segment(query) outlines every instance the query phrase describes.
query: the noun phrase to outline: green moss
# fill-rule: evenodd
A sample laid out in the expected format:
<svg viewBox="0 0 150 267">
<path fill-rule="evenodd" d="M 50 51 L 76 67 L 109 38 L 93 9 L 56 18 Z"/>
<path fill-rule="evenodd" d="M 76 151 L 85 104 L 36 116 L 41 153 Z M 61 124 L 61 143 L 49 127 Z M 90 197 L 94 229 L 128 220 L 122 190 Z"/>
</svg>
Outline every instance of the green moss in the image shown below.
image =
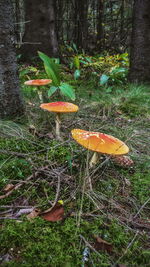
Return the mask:
<svg viewBox="0 0 150 267">
<path fill-rule="evenodd" d="M 149 194 L 150 178 L 149 173 L 138 172 L 136 173 L 130 178 L 132 187 L 132 195 L 142 204 L 149 198 Z"/>
<path fill-rule="evenodd" d="M 113 252 L 111 256 L 106 252 L 100 251 L 99 256 L 93 252 L 90 254 L 95 266 L 109 267 L 111 261 L 115 261 L 119 255 L 123 254 L 128 244 L 133 239 L 133 235 L 129 230 L 125 231 L 124 227 L 119 225 L 114 220 L 106 226 L 106 222 L 102 218 L 93 220 L 88 222 L 82 220 L 79 228 L 76 227 L 76 221 L 72 218 L 67 219 L 63 224 L 59 222 L 53 223 L 47 222 L 39 218 L 38 218 L 31 222 L 24 220 L 23 222 L 7 221 L 4 225 L 2 230 L 1 249 L 3 255 L 8 253 L 12 256 L 12 260 L 6 266 L 29 266 L 52 266 L 66 266 L 66 264 L 70 264 L 69 266 L 81 266 L 82 255 L 85 244 L 80 242 L 80 233 L 89 242 L 93 244 L 94 240 L 93 236 L 96 235 L 100 236 L 113 245 Z M 139 255 L 139 249 L 140 241 L 138 239 L 127 253 L 124 260 L 129 262 L 131 266 L 137 266 L 134 264 L 148 264 L 148 252 L 143 251 L 142 255 Z M 138 265 L 142 267 L 145 265 Z"/>
</svg>

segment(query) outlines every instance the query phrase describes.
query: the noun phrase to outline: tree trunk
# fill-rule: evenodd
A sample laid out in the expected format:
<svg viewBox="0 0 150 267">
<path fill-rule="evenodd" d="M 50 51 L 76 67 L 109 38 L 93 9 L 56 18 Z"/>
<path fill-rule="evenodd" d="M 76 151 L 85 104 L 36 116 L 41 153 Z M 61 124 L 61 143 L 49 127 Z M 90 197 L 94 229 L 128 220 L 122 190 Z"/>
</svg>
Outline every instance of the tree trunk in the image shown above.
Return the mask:
<svg viewBox="0 0 150 267">
<path fill-rule="evenodd" d="M 75 20 L 75 42 L 79 48 L 82 48 L 86 50 L 87 45 L 88 27 L 87 19 L 88 9 L 88 0 L 77 0 L 74 2 L 75 10 L 74 8 Z"/>
<path fill-rule="evenodd" d="M 50 25 L 49 24 L 50 32 L 50 48 L 52 55 L 52 56 L 57 57 L 59 56 L 59 49 L 57 36 L 56 29 L 56 25 L 55 21 L 56 17 L 55 12 L 56 9 L 55 4 L 55 0 L 49 0 L 49 9 Z"/>
<path fill-rule="evenodd" d="M 88 29 L 87 17 L 88 15 L 88 0 L 81 0 L 83 1 L 79 1 L 79 36 L 78 34 L 79 40 L 79 46 L 85 50 L 86 50 L 87 46 Z"/>
<path fill-rule="evenodd" d="M 150 1 L 148 0 L 136 0 L 134 1 L 133 14 L 133 27 L 131 45 L 131 52 L 130 65 L 129 78 L 130 82 L 138 83 L 145 82 L 150 82 Z"/>
<path fill-rule="evenodd" d="M 124 14 L 125 4 L 124 0 L 122 0 L 121 4 L 120 13 L 120 44 L 121 46 L 123 41 L 124 35 Z"/>
<path fill-rule="evenodd" d="M 31 61 L 31 59 L 35 56 L 37 56 L 37 51 L 41 51 L 45 53 L 50 56 L 54 56 L 58 55 L 58 45 L 57 38 L 55 30 L 55 19 L 54 0 L 42 0 L 44 1 L 38 0 L 25 0 L 25 21 L 28 21 L 25 25 L 25 33 L 23 39 L 23 44 L 21 48 L 21 53 L 23 53 L 23 59 L 26 61 Z"/>
<path fill-rule="evenodd" d="M 19 88 L 19 83 L 17 67 L 15 48 L 14 35 L 14 31 L 13 10 L 12 1 L 10 0 L 1 0 L 0 3 L 0 118 L 15 117 L 16 117 L 23 114 L 23 102 L 20 95 Z"/>
<path fill-rule="evenodd" d="M 102 24 L 103 20 L 102 21 L 103 13 L 103 2 L 102 0 L 98 0 L 97 5 L 98 14 L 97 29 L 97 48 L 99 52 L 103 49 L 102 48 L 103 44 L 102 45 L 103 39 L 103 28 Z"/>
</svg>

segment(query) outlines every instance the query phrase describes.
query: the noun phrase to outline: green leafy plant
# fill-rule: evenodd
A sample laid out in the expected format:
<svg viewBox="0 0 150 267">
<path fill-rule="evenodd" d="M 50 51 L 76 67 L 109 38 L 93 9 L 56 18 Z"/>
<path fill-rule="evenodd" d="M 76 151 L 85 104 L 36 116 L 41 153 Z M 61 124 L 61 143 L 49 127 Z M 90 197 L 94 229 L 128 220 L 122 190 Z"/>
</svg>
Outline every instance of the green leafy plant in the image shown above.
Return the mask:
<svg viewBox="0 0 150 267">
<path fill-rule="evenodd" d="M 100 73 L 98 72 L 106 73 L 106 74 L 110 72 L 113 68 L 128 68 L 129 64 L 129 60 L 128 53 L 124 53 L 122 54 L 110 55 L 106 54 L 106 55 L 97 56 L 90 58 L 92 57 L 85 57 L 85 60 L 83 60 L 83 67 L 94 72 Z M 80 62 L 82 62 L 81 59 Z"/>
<path fill-rule="evenodd" d="M 52 85 L 48 91 L 48 95 L 49 97 L 54 94 L 57 90 L 60 90 L 61 94 L 71 99 L 71 100 L 75 100 L 75 94 L 73 88 L 69 84 L 61 82 L 60 72 L 60 68 L 59 61 L 53 58 L 48 57 L 47 55 L 41 52 L 38 52 L 38 54 L 41 60 L 43 61 L 45 70 L 49 78 L 52 79 Z"/>
<path fill-rule="evenodd" d="M 114 67 L 114 69 L 113 67 L 107 76 L 106 74 L 102 74 L 100 77 L 100 85 L 104 85 L 109 83 L 110 84 L 124 84 L 122 83 L 127 82 L 127 76 L 128 70 L 127 68 L 119 67 Z"/>
<path fill-rule="evenodd" d="M 76 80 L 80 77 L 81 73 L 81 69 L 80 71 L 82 65 L 86 65 L 87 64 L 92 63 L 92 61 L 90 57 L 86 56 L 83 54 L 79 55 L 75 55 L 73 60 L 73 64 L 75 68 L 74 75 L 74 79 Z"/>
<path fill-rule="evenodd" d="M 74 58 L 73 62 L 76 69 L 75 68 L 74 74 L 74 78 L 75 80 L 79 78 L 80 76 L 80 59 L 78 55 L 75 55 Z"/>
</svg>

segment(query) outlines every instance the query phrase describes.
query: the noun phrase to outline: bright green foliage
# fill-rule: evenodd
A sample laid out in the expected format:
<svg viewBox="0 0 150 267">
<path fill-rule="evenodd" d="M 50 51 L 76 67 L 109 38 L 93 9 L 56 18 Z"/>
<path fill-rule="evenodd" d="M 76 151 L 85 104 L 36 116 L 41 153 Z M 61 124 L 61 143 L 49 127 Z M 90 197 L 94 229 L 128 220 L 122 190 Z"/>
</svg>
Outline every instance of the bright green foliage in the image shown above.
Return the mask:
<svg viewBox="0 0 150 267">
<path fill-rule="evenodd" d="M 58 87 L 54 86 L 53 87 L 52 85 L 48 91 L 48 97 L 49 97 L 57 91 Z"/>
<path fill-rule="evenodd" d="M 81 73 L 79 69 L 76 69 L 74 73 L 74 79 L 76 80 L 80 77 Z"/>
<path fill-rule="evenodd" d="M 52 79 L 52 82 L 54 86 L 59 86 L 60 84 L 60 66 L 58 64 L 54 62 L 54 60 L 50 58 L 45 54 L 41 52 L 38 52 L 39 57 L 43 60 L 44 64 L 45 70 L 49 78 Z"/>
<path fill-rule="evenodd" d="M 73 90 L 72 86 L 68 85 L 70 84 L 65 83 L 61 83 L 59 87 L 59 88 L 61 91 L 61 93 L 67 97 L 68 97 L 72 100 L 75 100 L 75 94 Z"/>
<path fill-rule="evenodd" d="M 111 56 L 110 55 L 106 55 L 98 57 L 92 58 L 92 62 L 86 63 L 88 64 L 83 64 L 83 67 L 89 71 L 90 70 L 94 74 L 101 78 L 100 79 L 99 83 L 101 86 L 109 84 L 110 85 L 116 85 L 127 83 L 127 77 L 129 62 L 127 53 L 123 53 L 125 54 L 119 54 Z"/>
<path fill-rule="evenodd" d="M 73 64 L 76 69 L 74 72 L 74 79 L 77 80 L 80 76 L 81 72 L 80 71 L 80 57 L 81 56 L 78 55 L 74 56 L 73 63 Z"/>
<path fill-rule="evenodd" d="M 31 74 L 29 73 L 34 73 L 36 76 L 38 73 L 38 69 L 32 66 L 27 66 L 26 68 L 20 69 L 19 76 L 20 79 L 24 77 L 26 75 Z"/>
<path fill-rule="evenodd" d="M 128 53 L 123 53 L 125 54 L 108 55 L 105 55 L 97 57 L 92 57 L 92 62 L 89 62 L 89 64 L 85 64 L 85 67 L 90 67 L 94 69 L 92 70 L 99 71 L 109 71 L 111 68 L 116 67 L 127 67 L 129 66 L 129 62 Z"/>
<path fill-rule="evenodd" d="M 102 74 L 101 78 L 100 76 L 100 85 L 103 85 L 107 84 L 108 81 L 110 77 L 105 74 Z"/>
<path fill-rule="evenodd" d="M 113 83 L 116 84 L 122 84 L 126 82 L 127 82 L 127 77 L 128 69 L 126 68 L 119 67 L 115 67 L 110 70 L 109 74 L 105 75 L 107 74 L 102 74 L 102 76 L 100 78 L 100 85 L 104 85 L 108 83 L 113 84 Z"/>
<path fill-rule="evenodd" d="M 43 60 L 46 73 L 47 73 L 48 77 L 52 79 L 52 82 L 53 86 L 51 86 L 48 92 L 48 96 L 50 97 L 52 95 L 59 89 L 62 94 L 67 97 L 71 99 L 71 100 L 75 100 L 75 94 L 73 89 L 70 85 L 66 83 L 62 83 L 61 81 L 60 74 L 60 67 L 57 62 L 59 61 L 54 62 L 54 59 L 49 58 L 48 56 L 43 53 L 39 52 L 38 53 L 40 58 Z"/>
<path fill-rule="evenodd" d="M 73 60 L 75 68 L 78 69 L 80 69 L 80 60 L 78 55 L 76 55 L 75 57 L 74 55 L 74 60 Z"/>
</svg>

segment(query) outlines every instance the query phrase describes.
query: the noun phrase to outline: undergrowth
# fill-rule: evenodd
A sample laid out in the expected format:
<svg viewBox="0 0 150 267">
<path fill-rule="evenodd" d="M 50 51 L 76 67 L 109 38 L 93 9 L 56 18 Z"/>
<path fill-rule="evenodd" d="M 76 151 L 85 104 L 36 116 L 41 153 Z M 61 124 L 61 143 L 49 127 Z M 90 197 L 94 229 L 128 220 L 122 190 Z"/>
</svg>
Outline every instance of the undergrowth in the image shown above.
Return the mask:
<svg viewBox="0 0 150 267">
<path fill-rule="evenodd" d="M 34 90 L 28 90 L 24 85 L 22 89 L 26 100 L 26 119 L 20 123 L 7 121 L 1 121 L 0 126 L 0 183 L 2 196 L 7 183 L 16 185 L 20 180 L 24 182 L 20 188 L 1 200 L 1 215 L 2 222 L 1 227 L 1 256 L 2 266 L 50 266 L 54 267 L 95 266 L 107 267 L 122 264 L 132 267 L 148 267 L 150 261 L 149 238 L 148 234 L 150 226 L 149 221 L 149 179 L 150 155 L 149 151 L 150 131 L 149 123 L 150 117 L 150 90 L 149 86 L 124 85 L 120 86 L 99 85 L 99 80 L 92 74 L 89 79 L 86 75 L 78 80 L 73 80 L 70 73 L 62 73 L 62 78 L 74 87 L 77 96 L 76 103 L 81 107 L 77 115 L 63 115 L 61 128 L 62 130 L 63 142 L 56 141 L 54 132 L 55 124 L 53 115 L 39 110 L 39 100 Z M 105 155 L 100 155 L 100 163 L 92 170 L 88 168 L 88 163 L 92 153 L 87 151 L 72 140 L 69 132 L 74 128 L 97 131 L 113 135 L 127 143 L 130 149 L 130 156 L 134 162 L 133 167 L 127 169 L 117 166 Z M 66 218 L 59 222 L 48 222 L 39 217 L 29 221 L 25 215 L 17 219 L 9 219 L 9 212 L 15 214 L 22 207 L 35 207 L 45 210 L 51 206 L 58 192 L 58 199 L 63 199 Z M 111 245 L 111 251 L 106 249 L 94 250 L 95 244 L 95 237 L 100 237 Z M 89 246 L 91 248 L 86 266 L 83 262 L 83 250 Z M 92 192 L 85 187 L 85 180 L 90 177 L 92 182 Z M 26 74 L 31 78 L 38 77 L 37 69 L 33 69 Z M 46 166 L 49 168 L 41 172 L 34 178 L 36 171 Z M 28 77 L 23 72 L 21 77 L 22 83 Z M 27 182 L 26 178 L 33 174 L 32 179 Z M 45 101 L 49 101 L 45 88 Z M 58 100 L 55 94 L 51 99 Z"/>
</svg>

